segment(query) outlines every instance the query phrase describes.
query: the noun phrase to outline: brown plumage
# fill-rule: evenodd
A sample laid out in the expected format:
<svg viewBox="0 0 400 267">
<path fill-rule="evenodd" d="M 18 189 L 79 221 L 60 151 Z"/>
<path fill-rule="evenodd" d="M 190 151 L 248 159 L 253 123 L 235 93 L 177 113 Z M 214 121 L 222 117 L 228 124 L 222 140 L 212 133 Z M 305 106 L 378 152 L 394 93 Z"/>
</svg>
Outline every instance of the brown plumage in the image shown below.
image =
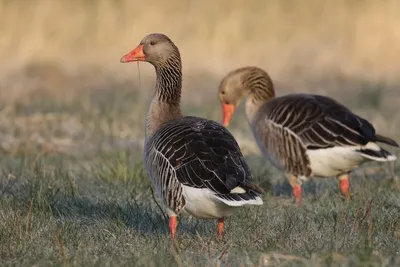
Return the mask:
<svg viewBox="0 0 400 267">
<path fill-rule="evenodd" d="M 146 61 L 150 63 L 155 67 L 156 77 L 155 95 L 151 103 L 146 120 L 146 133 L 144 151 L 144 161 L 145 167 L 158 195 L 162 200 L 169 217 L 170 236 L 174 238 L 177 225 L 176 216 L 185 211 L 194 216 L 207 219 L 212 218 L 218 219 L 217 236 L 222 238 L 223 218 L 234 213 L 238 207 L 248 205 L 261 205 L 263 202 L 259 195 L 264 191 L 257 186 L 252 184 L 250 170 L 244 159 L 237 142 L 227 129 L 218 123 L 202 118 L 183 115 L 180 108 L 180 102 L 182 82 L 182 71 L 180 54 L 178 49 L 168 37 L 162 34 L 152 34 L 145 36 L 135 50 L 122 57 L 121 62 Z"/>
<path fill-rule="evenodd" d="M 219 96 L 223 110 L 223 124 L 227 127 L 235 109 L 243 97 L 247 96 L 245 108 L 248 121 L 260 149 L 274 165 L 285 172 L 293 188 L 293 192 L 298 202 L 301 202 L 301 181 L 313 175 L 322 177 L 337 176 L 341 181 L 340 186 L 345 196 L 349 199 L 348 173 L 367 160 L 384 161 L 396 161 L 396 156 L 378 146 L 375 142 L 381 142 L 389 145 L 398 147 L 397 143 L 391 139 L 375 133 L 374 127 L 366 120 L 353 113 L 346 107 L 334 100 L 326 96 L 306 94 L 294 94 L 276 97 L 272 81 L 265 71 L 256 67 L 245 67 L 233 71 L 226 75 L 219 85 Z"/>
</svg>

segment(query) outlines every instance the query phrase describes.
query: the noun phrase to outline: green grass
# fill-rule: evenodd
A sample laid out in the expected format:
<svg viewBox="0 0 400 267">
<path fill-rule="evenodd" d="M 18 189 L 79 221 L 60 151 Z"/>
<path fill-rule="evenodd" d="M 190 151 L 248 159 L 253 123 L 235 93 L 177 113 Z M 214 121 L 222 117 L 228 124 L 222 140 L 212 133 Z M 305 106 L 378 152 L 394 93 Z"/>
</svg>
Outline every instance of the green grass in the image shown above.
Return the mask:
<svg viewBox="0 0 400 267">
<path fill-rule="evenodd" d="M 256 154 L 246 156 L 257 182 L 266 189 L 263 206 L 244 209 L 226 220 L 226 230 L 222 241 L 216 240 L 216 221 L 199 220 L 185 215 L 180 216 L 175 245 L 170 239 L 165 216 L 153 196 L 150 182 L 142 166 L 143 119 L 147 106 L 146 101 L 137 101 L 137 96 L 129 90 L 82 91 L 73 101 L 35 100 L 0 104 L 7 107 L 0 112 L 0 130 L 2 135 L 0 157 L 0 265 L 7 266 L 278 266 L 395 266 L 400 264 L 400 191 L 384 168 L 376 171 L 371 163 L 354 173 L 351 179 L 353 199 L 348 203 L 340 196 L 337 179 L 313 180 L 304 185 L 305 195 L 302 207 L 297 207 L 283 176 Z M 203 115 L 217 120 L 220 116 L 218 106 L 208 109 L 185 107 L 187 113 Z M 233 131 L 249 134 L 246 123 L 236 119 Z"/>
</svg>

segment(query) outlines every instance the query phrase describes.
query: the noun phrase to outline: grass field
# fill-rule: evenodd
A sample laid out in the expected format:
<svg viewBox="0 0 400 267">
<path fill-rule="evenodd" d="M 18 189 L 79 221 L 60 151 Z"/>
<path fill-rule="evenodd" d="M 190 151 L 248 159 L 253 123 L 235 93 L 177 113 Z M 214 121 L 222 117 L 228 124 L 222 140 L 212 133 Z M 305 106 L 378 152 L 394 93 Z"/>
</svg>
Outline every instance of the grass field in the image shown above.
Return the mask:
<svg viewBox="0 0 400 267">
<path fill-rule="evenodd" d="M 228 219 L 225 235 L 221 242 L 215 238 L 216 221 L 204 221 L 181 216 L 175 247 L 171 242 L 165 217 L 154 200 L 150 183 L 142 167 L 143 116 L 146 110 L 146 101 L 138 101 L 133 85 L 114 85 L 120 89 L 99 90 L 95 89 L 80 90 L 74 98 L 72 90 L 63 101 L 52 99 L 44 94 L 36 98 L 23 99 L 11 104 L 2 103 L 1 119 L 0 238 L 0 256 L 2 266 L 109 266 L 124 265 L 147 266 L 325 266 L 393 266 L 400 263 L 400 197 L 399 190 L 386 165 L 370 164 L 354 173 L 351 179 L 353 198 L 349 204 L 341 198 L 336 179 L 314 180 L 305 185 L 305 198 L 302 206 L 297 208 L 291 195 L 290 188 L 281 175 L 253 150 L 251 137 L 246 124 L 236 120 L 232 129 L 240 142 L 257 182 L 266 189 L 263 207 L 246 209 Z M 186 112 L 216 119 L 220 118 L 218 105 L 212 103 L 205 109 L 183 106 Z M 242 109 L 237 116 L 243 115 Z"/>
<path fill-rule="evenodd" d="M 399 1 L 393 0 L 382 1 L 256 0 L 186 1 L 64 0 L 0 1 L 0 266 L 335 266 L 400 266 L 400 172 L 400 167 L 394 166 L 394 174 L 387 164 L 368 163 L 351 175 L 352 201 L 346 202 L 341 196 L 336 179 L 314 179 L 304 185 L 305 195 L 302 207 L 295 206 L 290 187 L 281 174 L 261 157 L 244 118 L 243 104 L 235 115 L 229 128 L 237 139 L 257 181 L 266 191 L 263 207 L 244 209 L 226 221 L 226 231 L 222 241 L 216 240 L 216 222 L 180 216 L 175 245 L 171 242 L 165 217 L 152 193 L 152 187 L 142 165 L 142 153 L 144 120 L 154 84 L 154 69 L 147 64 L 124 65 L 119 63 L 120 57 L 138 44 L 143 35 L 152 32 L 165 32 L 176 42 L 182 53 L 184 69 L 183 111 L 190 114 L 221 121 L 221 110 L 216 96 L 219 81 L 225 73 L 233 68 L 251 64 L 265 68 L 272 75 L 278 95 L 298 91 L 324 94 L 334 97 L 373 123 L 379 132 L 400 141 L 400 82 L 398 74 L 400 58 Z M 388 148 L 400 157 L 400 151 Z"/>
</svg>

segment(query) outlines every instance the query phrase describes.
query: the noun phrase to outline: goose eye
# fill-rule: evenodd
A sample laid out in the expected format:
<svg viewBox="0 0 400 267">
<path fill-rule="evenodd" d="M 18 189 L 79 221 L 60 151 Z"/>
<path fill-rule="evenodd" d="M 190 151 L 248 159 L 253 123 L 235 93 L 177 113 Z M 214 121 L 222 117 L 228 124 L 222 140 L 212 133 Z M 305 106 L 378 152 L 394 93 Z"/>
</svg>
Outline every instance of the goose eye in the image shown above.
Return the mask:
<svg viewBox="0 0 400 267">
<path fill-rule="evenodd" d="M 155 41 L 152 41 L 151 40 L 150 45 L 155 45 Z"/>
<path fill-rule="evenodd" d="M 221 94 L 224 95 L 225 93 L 225 91 L 221 91 Z"/>
</svg>

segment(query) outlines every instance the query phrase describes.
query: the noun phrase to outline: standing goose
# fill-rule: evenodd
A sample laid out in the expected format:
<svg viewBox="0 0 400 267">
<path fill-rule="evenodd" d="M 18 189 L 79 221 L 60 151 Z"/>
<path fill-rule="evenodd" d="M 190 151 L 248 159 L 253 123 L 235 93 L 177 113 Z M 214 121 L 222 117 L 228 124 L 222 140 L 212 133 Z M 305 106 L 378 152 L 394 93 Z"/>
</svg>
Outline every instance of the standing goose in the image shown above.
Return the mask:
<svg viewBox="0 0 400 267">
<path fill-rule="evenodd" d="M 260 149 L 274 165 L 285 172 L 293 189 L 293 193 L 298 203 L 301 203 L 302 190 L 301 185 L 302 181 L 313 175 L 322 177 L 337 176 L 340 181 L 340 189 L 348 200 L 350 197 L 348 177 L 349 172 L 367 160 L 382 161 L 396 161 L 396 156 L 378 146 L 375 142 L 379 142 L 398 147 L 397 143 L 393 140 L 375 133 L 374 127 L 366 120 L 356 115 L 343 105 L 330 98 L 318 95 L 302 94 L 293 94 L 275 98 L 275 94 L 272 81 L 265 71 L 256 67 L 243 67 L 235 70 L 227 74 L 220 83 L 219 90 L 219 97 L 222 105 L 224 126 L 228 126 L 235 109 L 240 103 L 243 96 L 247 95 L 245 110 L 249 124 Z"/>
<path fill-rule="evenodd" d="M 146 36 L 134 50 L 121 58 L 122 63 L 138 61 L 147 61 L 155 67 L 156 75 L 155 95 L 150 105 L 146 120 L 144 154 L 144 165 L 153 183 L 157 193 L 162 200 L 169 217 L 169 226 L 172 239 L 174 239 L 177 225 L 177 215 L 184 211 L 196 217 L 206 219 L 214 218 L 218 219 L 217 234 L 218 238 L 222 238 L 224 217 L 231 215 L 238 207 L 246 205 L 262 205 L 263 202 L 259 195 L 264 192 L 259 186 L 250 183 L 251 174 L 238 145 L 232 134 L 221 125 L 213 121 L 202 118 L 182 115 L 180 107 L 182 76 L 181 59 L 179 51 L 175 45 L 166 35 L 154 33 Z"/>
</svg>

